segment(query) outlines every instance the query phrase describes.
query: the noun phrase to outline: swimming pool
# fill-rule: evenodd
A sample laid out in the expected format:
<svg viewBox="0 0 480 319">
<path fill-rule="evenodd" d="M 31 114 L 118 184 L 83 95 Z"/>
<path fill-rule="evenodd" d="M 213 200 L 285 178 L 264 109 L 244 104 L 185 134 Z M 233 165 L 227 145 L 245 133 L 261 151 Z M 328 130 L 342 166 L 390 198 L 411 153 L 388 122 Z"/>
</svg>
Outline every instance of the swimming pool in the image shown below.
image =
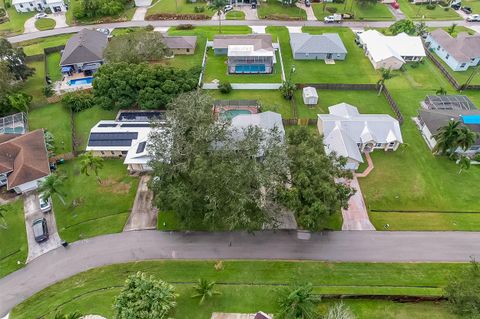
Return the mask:
<svg viewBox="0 0 480 319">
<path fill-rule="evenodd" d="M 222 115 L 224 119 L 230 120 L 237 116 L 237 115 L 252 114 L 252 112 L 248 110 L 242 109 L 230 109 L 232 110 L 228 110 L 224 111 Z"/>
<path fill-rule="evenodd" d="M 239 64 L 235 66 L 235 73 L 265 73 L 266 71 L 266 66 L 263 64 Z"/>
<path fill-rule="evenodd" d="M 93 80 L 93 77 L 84 77 L 86 78 L 82 78 L 74 79 L 71 80 L 67 83 L 71 86 L 80 85 L 85 85 L 92 84 Z"/>
</svg>

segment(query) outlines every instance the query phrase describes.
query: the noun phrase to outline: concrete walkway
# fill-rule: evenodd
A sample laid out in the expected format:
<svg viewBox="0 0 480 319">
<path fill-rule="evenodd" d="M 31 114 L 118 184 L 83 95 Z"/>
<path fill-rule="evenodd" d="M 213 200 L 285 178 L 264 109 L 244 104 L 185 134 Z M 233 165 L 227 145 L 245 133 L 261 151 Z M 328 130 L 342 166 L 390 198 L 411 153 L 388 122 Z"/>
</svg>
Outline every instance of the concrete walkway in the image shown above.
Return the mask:
<svg viewBox="0 0 480 319">
<path fill-rule="evenodd" d="M 148 187 L 148 183 L 150 179 L 150 175 L 143 175 L 140 179 L 136 195 L 131 213 L 124 228 L 124 231 L 132 231 L 139 230 L 156 229 L 157 225 L 157 209 L 153 207 L 152 203 L 154 195 L 152 191 Z"/>
<path fill-rule="evenodd" d="M 184 233 L 149 231 L 137 231 L 105 235 L 75 242 L 66 248 L 60 247 L 41 256 L 31 262 L 28 266 L 0 279 L 0 318 L 16 305 L 37 292 L 61 280 L 90 269 L 111 264 L 145 260 L 168 259 L 204 259 L 217 260 L 240 259 L 284 260 L 315 260 L 361 262 L 469 262 L 472 257 L 480 259 L 480 232 L 331 232 L 313 233 L 304 240 L 299 238 L 301 234 L 294 231 L 259 232 L 253 233 L 238 232 L 222 233 Z"/>
<path fill-rule="evenodd" d="M 40 31 L 35 27 L 35 23 L 37 19 L 35 17 L 31 17 L 25 21 L 24 28 L 24 34 L 36 32 Z"/>
<path fill-rule="evenodd" d="M 298 8 L 303 9 L 306 13 L 307 17 L 307 21 L 317 21 L 317 19 L 314 13 L 312 5 L 309 6 L 311 7 L 306 7 L 304 3 L 305 2 L 296 2 L 295 4 Z"/>
<path fill-rule="evenodd" d="M 347 182 L 350 186 L 356 190 L 356 193 L 349 199 L 348 204 L 348 209 L 342 209 L 342 215 L 343 219 L 342 230 L 366 230 L 371 231 L 375 229 L 369 219 L 368 212 L 366 207 L 361 189 L 356 176 L 354 176 L 353 179 Z"/>
<path fill-rule="evenodd" d="M 359 178 L 366 177 L 367 177 L 374 168 L 374 165 L 369 152 L 365 152 L 364 154 L 367 161 L 368 166 L 367 167 L 362 173 L 356 173 L 355 176 Z"/>
<path fill-rule="evenodd" d="M 132 18 L 132 21 L 145 21 L 145 17 L 148 9 L 148 7 L 137 7 L 135 12 Z"/>
</svg>

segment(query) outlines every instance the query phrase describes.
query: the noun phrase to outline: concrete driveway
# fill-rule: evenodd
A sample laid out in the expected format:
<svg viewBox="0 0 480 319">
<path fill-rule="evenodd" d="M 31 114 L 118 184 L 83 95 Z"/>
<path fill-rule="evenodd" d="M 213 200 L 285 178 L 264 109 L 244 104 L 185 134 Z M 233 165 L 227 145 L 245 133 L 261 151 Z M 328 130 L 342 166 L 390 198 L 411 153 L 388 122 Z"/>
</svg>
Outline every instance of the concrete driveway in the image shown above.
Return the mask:
<svg viewBox="0 0 480 319">
<path fill-rule="evenodd" d="M 307 16 L 307 21 L 317 21 L 317 19 L 314 13 L 313 8 L 312 6 L 308 7 L 306 7 L 304 2 L 297 2 L 296 5 L 297 7 L 302 9 L 306 12 Z"/>
<path fill-rule="evenodd" d="M 37 192 L 33 191 L 25 195 L 24 206 L 25 220 L 28 245 L 28 252 L 27 263 L 47 252 L 53 250 L 61 245 L 61 240 L 58 234 L 53 210 L 48 213 L 41 213 Z M 44 217 L 47 221 L 47 225 L 49 233 L 49 239 L 41 243 L 37 243 L 34 238 L 32 226 L 33 220 Z"/>
<path fill-rule="evenodd" d="M 145 19 L 146 14 L 148 9 L 148 7 L 137 7 L 137 8 L 132 18 L 132 21 L 144 21 Z"/>
<path fill-rule="evenodd" d="M 124 228 L 124 231 L 132 231 L 139 230 L 156 229 L 157 225 L 157 209 L 152 205 L 153 197 L 154 197 L 153 192 L 148 189 L 148 182 L 151 176 L 145 175 L 141 177 L 137 191 L 132 211 L 130 215 Z"/>
<path fill-rule="evenodd" d="M 68 27 L 68 25 L 66 22 L 66 16 L 64 12 L 60 12 L 62 13 L 56 13 L 50 14 L 46 17 L 55 20 L 56 24 L 54 28 L 56 28 L 55 29 Z"/>
<path fill-rule="evenodd" d="M 353 179 L 347 182 L 350 186 L 356 190 L 356 193 L 349 199 L 348 204 L 348 209 L 342 209 L 343 222 L 342 226 L 342 230 L 376 230 L 370 221 L 364 200 L 362 192 L 356 176 L 354 176 Z"/>
<path fill-rule="evenodd" d="M 36 19 L 34 18 L 36 17 L 31 17 L 25 21 L 24 28 L 24 33 L 31 33 L 39 31 L 35 26 Z"/>
</svg>

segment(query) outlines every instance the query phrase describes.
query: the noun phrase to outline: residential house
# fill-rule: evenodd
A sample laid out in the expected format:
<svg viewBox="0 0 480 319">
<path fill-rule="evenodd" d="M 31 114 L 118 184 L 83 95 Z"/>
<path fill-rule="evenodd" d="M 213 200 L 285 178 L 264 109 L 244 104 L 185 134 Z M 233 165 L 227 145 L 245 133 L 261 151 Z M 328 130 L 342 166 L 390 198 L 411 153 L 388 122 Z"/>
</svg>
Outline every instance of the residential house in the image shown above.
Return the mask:
<svg viewBox="0 0 480 319">
<path fill-rule="evenodd" d="M 469 35 L 465 32 L 459 33 L 456 38 L 453 37 L 442 29 L 436 29 L 427 36 L 426 45 L 430 51 L 434 52 L 454 71 L 464 71 L 471 67 L 479 65 L 480 61 L 480 34 Z"/>
<path fill-rule="evenodd" d="M 347 53 L 347 51 L 339 35 L 335 33 L 328 33 L 317 35 L 312 35 L 305 33 L 290 33 L 290 42 L 293 58 L 297 60 L 345 60 Z"/>
<path fill-rule="evenodd" d="M 148 149 L 149 136 L 152 129 L 152 121 L 156 119 L 164 119 L 164 113 L 159 111 L 147 112 L 130 112 L 122 111 L 119 115 L 116 120 L 104 120 L 100 121 L 91 129 L 86 150 L 92 152 L 95 156 L 106 157 L 115 157 L 124 158 L 124 164 L 127 165 L 129 172 L 134 173 L 150 171 L 149 162 L 151 158 Z"/>
<path fill-rule="evenodd" d="M 215 55 L 227 55 L 228 74 L 245 74 L 249 73 L 266 74 L 272 73 L 276 62 L 275 51 L 272 42 L 272 36 L 268 34 L 253 34 L 251 35 L 237 35 L 229 36 L 219 35 L 214 37 L 213 46 Z"/>
<path fill-rule="evenodd" d="M 190 55 L 194 54 L 197 42 L 197 36 L 164 36 L 164 41 L 166 46 L 171 50 L 174 55 Z"/>
<path fill-rule="evenodd" d="M 356 170 L 363 161 L 361 152 L 370 152 L 376 149 L 380 149 L 386 151 L 395 151 L 403 141 L 399 123 L 395 118 L 385 114 L 360 114 L 355 106 L 350 105 L 345 102 L 329 107 L 329 114 L 319 114 L 317 124 L 318 131 L 322 134 L 324 138 L 325 150 L 327 154 L 334 152 L 339 156 L 345 157 L 347 160 L 346 169 Z"/>
<path fill-rule="evenodd" d="M 285 137 L 285 130 L 283 125 L 282 116 L 278 113 L 270 111 L 260 113 L 252 114 L 241 114 L 234 116 L 231 120 L 231 126 L 235 129 L 237 133 L 235 137 L 240 139 L 243 135 L 243 130 L 249 127 L 254 126 L 258 127 L 264 131 L 269 132 L 274 129 L 278 130 L 278 131 L 283 141 Z"/>
<path fill-rule="evenodd" d="M 15 11 L 20 12 L 43 11 L 48 8 L 53 12 L 64 12 L 68 10 L 63 0 L 12 0 L 12 6 L 17 10 Z"/>
<path fill-rule="evenodd" d="M 18 194 L 33 190 L 38 187 L 38 183 L 50 174 L 50 169 L 47 151 L 45 143 L 44 132 L 42 128 L 22 135 L 18 134 L 0 134 L 0 177 L 7 178 L 7 190 L 13 190 Z"/>
<path fill-rule="evenodd" d="M 385 69 L 398 70 L 407 62 L 421 61 L 426 55 L 420 36 L 410 36 L 405 33 L 401 33 L 394 36 L 386 36 L 375 30 L 368 30 L 357 35 L 360 44 L 364 49 L 367 56 L 375 69 Z"/>
<path fill-rule="evenodd" d="M 459 95 L 436 96 L 427 96 L 421 104 L 421 107 L 418 112 L 418 123 L 423 137 L 430 149 L 433 149 L 437 143 L 433 136 L 437 133 L 440 128 L 448 124 L 449 121 L 454 120 L 460 121 L 462 125 L 466 126 L 473 131 L 478 133 L 479 137 L 474 144 L 469 149 L 465 151 L 458 149 L 457 152 L 468 154 L 470 155 L 480 153 L 480 111 L 467 96 Z"/>
<path fill-rule="evenodd" d="M 82 29 L 81 31 L 71 37 L 66 44 L 61 57 L 60 64 L 62 73 L 66 74 L 79 73 L 83 72 L 85 76 L 91 75 L 103 64 L 104 60 L 103 53 L 107 45 L 108 39 L 107 35 L 98 31 L 87 29 Z"/>
</svg>

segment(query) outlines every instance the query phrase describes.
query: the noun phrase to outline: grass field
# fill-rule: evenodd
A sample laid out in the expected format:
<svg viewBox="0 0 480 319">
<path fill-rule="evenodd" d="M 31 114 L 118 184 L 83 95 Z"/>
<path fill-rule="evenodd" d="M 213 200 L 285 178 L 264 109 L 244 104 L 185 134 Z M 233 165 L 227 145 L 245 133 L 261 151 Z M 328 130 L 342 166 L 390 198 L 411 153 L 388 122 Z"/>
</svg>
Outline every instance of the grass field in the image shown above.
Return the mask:
<svg viewBox="0 0 480 319">
<path fill-rule="evenodd" d="M 149 8 L 147 12 L 147 16 L 150 15 L 162 13 L 183 14 L 195 14 L 195 7 L 200 7 L 204 8 L 204 11 L 198 14 L 204 14 L 211 17 L 214 13 L 214 11 L 208 9 L 206 2 L 200 1 L 193 3 L 189 3 L 185 0 L 159 0 L 155 5 Z"/>
<path fill-rule="evenodd" d="M 278 293 L 282 286 L 297 282 L 311 282 L 314 286 L 314 292 L 321 294 L 342 294 L 346 292 L 364 294 L 440 295 L 450 276 L 464 268 L 466 264 L 416 264 L 344 263 L 261 261 L 224 261 L 222 270 L 215 270 L 213 261 L 149 261 L 108 266 L 83 273 L 49 287 L 16 307 L 10 317 L 14 319 L 50 316 L 56 311 L 70 312 L 76 310 L 85 313 L 95 313 L 111 318 L 113 314 L 111 305 L 126 277 L 137 271 L 143 271 L 174 284 L 180 295 L 174 317 L 180 319 L 208 319 L 213 311 L 234 312 L 253 312 L 261 310 L 268 312 L 275 312 Z M 359 319 L 412 318 L 457 318 L 449 314 L 443 303 L 415 303 L 405 304 L 386 301 L 346 300 Z M 218 282 L 217 288 L 223 294 L 207 301 L 202 306 L 198 306 L 198 301 L 189 297 L 192 293 L 192 285 L 199 277 Z M 324 309 L 329 301 L 324 300 L 320 304 L 320 309 Z"/>
<path fill-rule="evenodd" d="M 33 76 L 29 77 L 25 82 L 23 86 L 22 90 L 33 97 L 32 102 L 33 107 L 46 104 L 47 102 L 46 98 L 44 95 L 43 90 L 45 86 L 45 65 L 43 61 L 28 62 L 28 66 L 35 69 Z"/>
<path fill-rule="evenodd" d="M 56 23 L 57 22 L 53 19 L 47 18 L 40 18 L 42 19 L 37 19 L 35 22 L 35 27 L 39 30 L 41 31 L 53 29 L 55 27 Z"/>
<path fill-rule="evenodd" d="M 370 212 L 369 215 L 371 221 L 378 230 L 384 229 L 384 224 L 389 224 L 389 230 L 394 231 L 410 230 L 421 231 L 452 230 L 459 231 L 478 231 L 480 228 L 480 213 L 434 213 L 423 212 L 421 213 L 389 212 Z"/>
<path fill-rule="evenodd" d="M 76 159 L 59 166 L 58 173 L 67 177 L 63 187 L 67 205 L 63 205 L 57 197 L 53 198 L 54 209 L 58 228 L 61 238 L 70 242 L 103 234 L 121 232 L 132 207 L 139 179 L 129 176 L 126 167 L 121 160 L 108 159 L 104 161 L 104 166 L 99 172 L 102 183 L 98 183 L 95 176 L 86 176 L 80 173 L 80 160 Z"/>
<path fill-rule="evenodd" d="M 233 10 L 228 12 L 227 13 L 225 16 L 226 20 L 245 20 L 245 13 L 242 11 Z"/>
<path fill-rule="evenodd" d="M 136 9 L 133 1 L 129 2 L 125 7 L 124 11 L 118 15 L 114 16 L 97 17 L 90 19 L 80 19 L 82 20 L 75 19 L 74 14 L 75 8 L 78 0 L 70 0 L 69 6 L 69 10 L 67 10 L 66 15 L 66 21 L 68 25 L 96 24 L 101 23 L 106 23 L 116 21 L 116 22 L 125 21 L 130 21 L 134 14 Z"/>
<path fill-rule="evenodd" d="M 47 55 L 47 75 L 49 75 L 51 80 L 54 81 L 58 81 L 62 79 L 61 69 L 59 64 L 60 64 L 61 55 L 60 52 L 56 52 Z"/>
<path fill-rule="evenodd" d="M 61 103 L 56 103 L 42 106 L 34 109 L 29 113 L 29 126 L 30 130 L 42 128 L 47 130 L 53 134 L 55 142 L 55 153 L 60 154 L 67 153 L 72 151 L 72 134 L 70 122 L 70 114 Z"/>
<path fill-rule="evenodd" d="M 101 120 L 110 120 L 115 119 L 117 112 L 115 111 L 105 110 L 99 107 L 94 107 L 75 114 L 74 119 L 77 141 L 78 145 L 77 150 L 85 150 L 90 132 L 91 128 L 97 124 Z"/>
<path fill-rule="evenodd" d="M 24 217 L 23 206 L 23 200 L 19 199 L 18 201 L 1 207 L 6 208 L 5 212 L 1 211 L 5 218 L 0 218 L 0 243 L 2 243 L 0 246 L 0 278 L 24 266 L 24 263 L 27 257 L 28 251 Z"/>
<path fill-rule="evenodd" d="M 26 21 L 30 18 L 34 16 L 35 12 L 23 13 L 17 13 L 14 7 L 10 7 L 12 8 L 7 9 L 10 21 L 0 24 L 0 36 L 12 36 L 16 34 L 20 34 L 24 32 L 24 25 Z M 3 7 L 4 2 L 2 0 L 0 3 L 0 7 L 4 8 Z"/>
<path fill-rule="evenodd" d="M 306 12 L 302 9 L 295 6 L 287 6 L 283 5 L 280 1 L 274 0 L 268 0 L 265 2 L 261 2 L 257 9 L 257 14 L 260 19 L 285 20 L 306 20 L 307 18 Z"/>
<path fill-rule="evenodd" d="M 386 4 L 378 3 L 374 5 L 369 5 L 363 6 L 359 5 L 356 1 L 350 0 L 346 0 L 345 3 L 313 3 L 312 5 L 315 15 L 318 20 L 323 21 L 324 17 L 331 15 L 325 8 L 331 7 L 337 9 L 337 13 L 349 13 L 354 15 L 354 19 L 357 20 L 380 21 L 381 20 L 393 20 L 393 17 L 388 8 Z"/>
<path fill-rule="evenodd" d="M 472 13 L 475 14 L 476 14 L 480 13 L 480 1 L 476 0 L 463 0 L 462 2 L 462 6 L 472 7 Z"/>
<path fill-rule="evenodd" d="M 290 37 L 288 31 L 285 27 L 268 27 L 267 32 L 273 35 L 274 39 L 278 38 L 280 43 L 286 76 L 288 78 L 293 65 L 296 71 L 292 74 L 292 81 L 298 83 L 376 83 L 379 77 L 378 72 L 374 70 L 367 57 L 364 56 L 363 50 L 356 46 L 354 42 L 354 34 L 349 28 L 329 27 L 304 27 L 302 31 L 311 34 L 334 33 L 338 33 L 342 40 L 348 52 L 346 59 L 343 61 L 336 61 L 334 65 L 328 65 L 322 60 L 294 60 L 290 44 Z"/>
<path fill-rule="evenodd" d="M 406 0 L 396 0 L 400 5 L 401 11 L 409 18 L 413 20 L 460 20 L 462 19 L 454 10 L 450 8 L 446 11 L 439 5 L 436 6 L 434 10 L 429 10 L 426 8 L 426 4 L 413 4 Z"/>
<path fill-rule="evenodd" d="M 58 46 L 65 45 L 68 40 L 73 34 L 64 34 L 62 35 L 54 36 L 43 38 L 39 38 L 27 41 L 22 42 L 15 45 L 18 46 L 23 47 L 24 51 L 27 56 L 35 55 L 44 53 L 43 49 L 45 48 Z"/>
</svg>

